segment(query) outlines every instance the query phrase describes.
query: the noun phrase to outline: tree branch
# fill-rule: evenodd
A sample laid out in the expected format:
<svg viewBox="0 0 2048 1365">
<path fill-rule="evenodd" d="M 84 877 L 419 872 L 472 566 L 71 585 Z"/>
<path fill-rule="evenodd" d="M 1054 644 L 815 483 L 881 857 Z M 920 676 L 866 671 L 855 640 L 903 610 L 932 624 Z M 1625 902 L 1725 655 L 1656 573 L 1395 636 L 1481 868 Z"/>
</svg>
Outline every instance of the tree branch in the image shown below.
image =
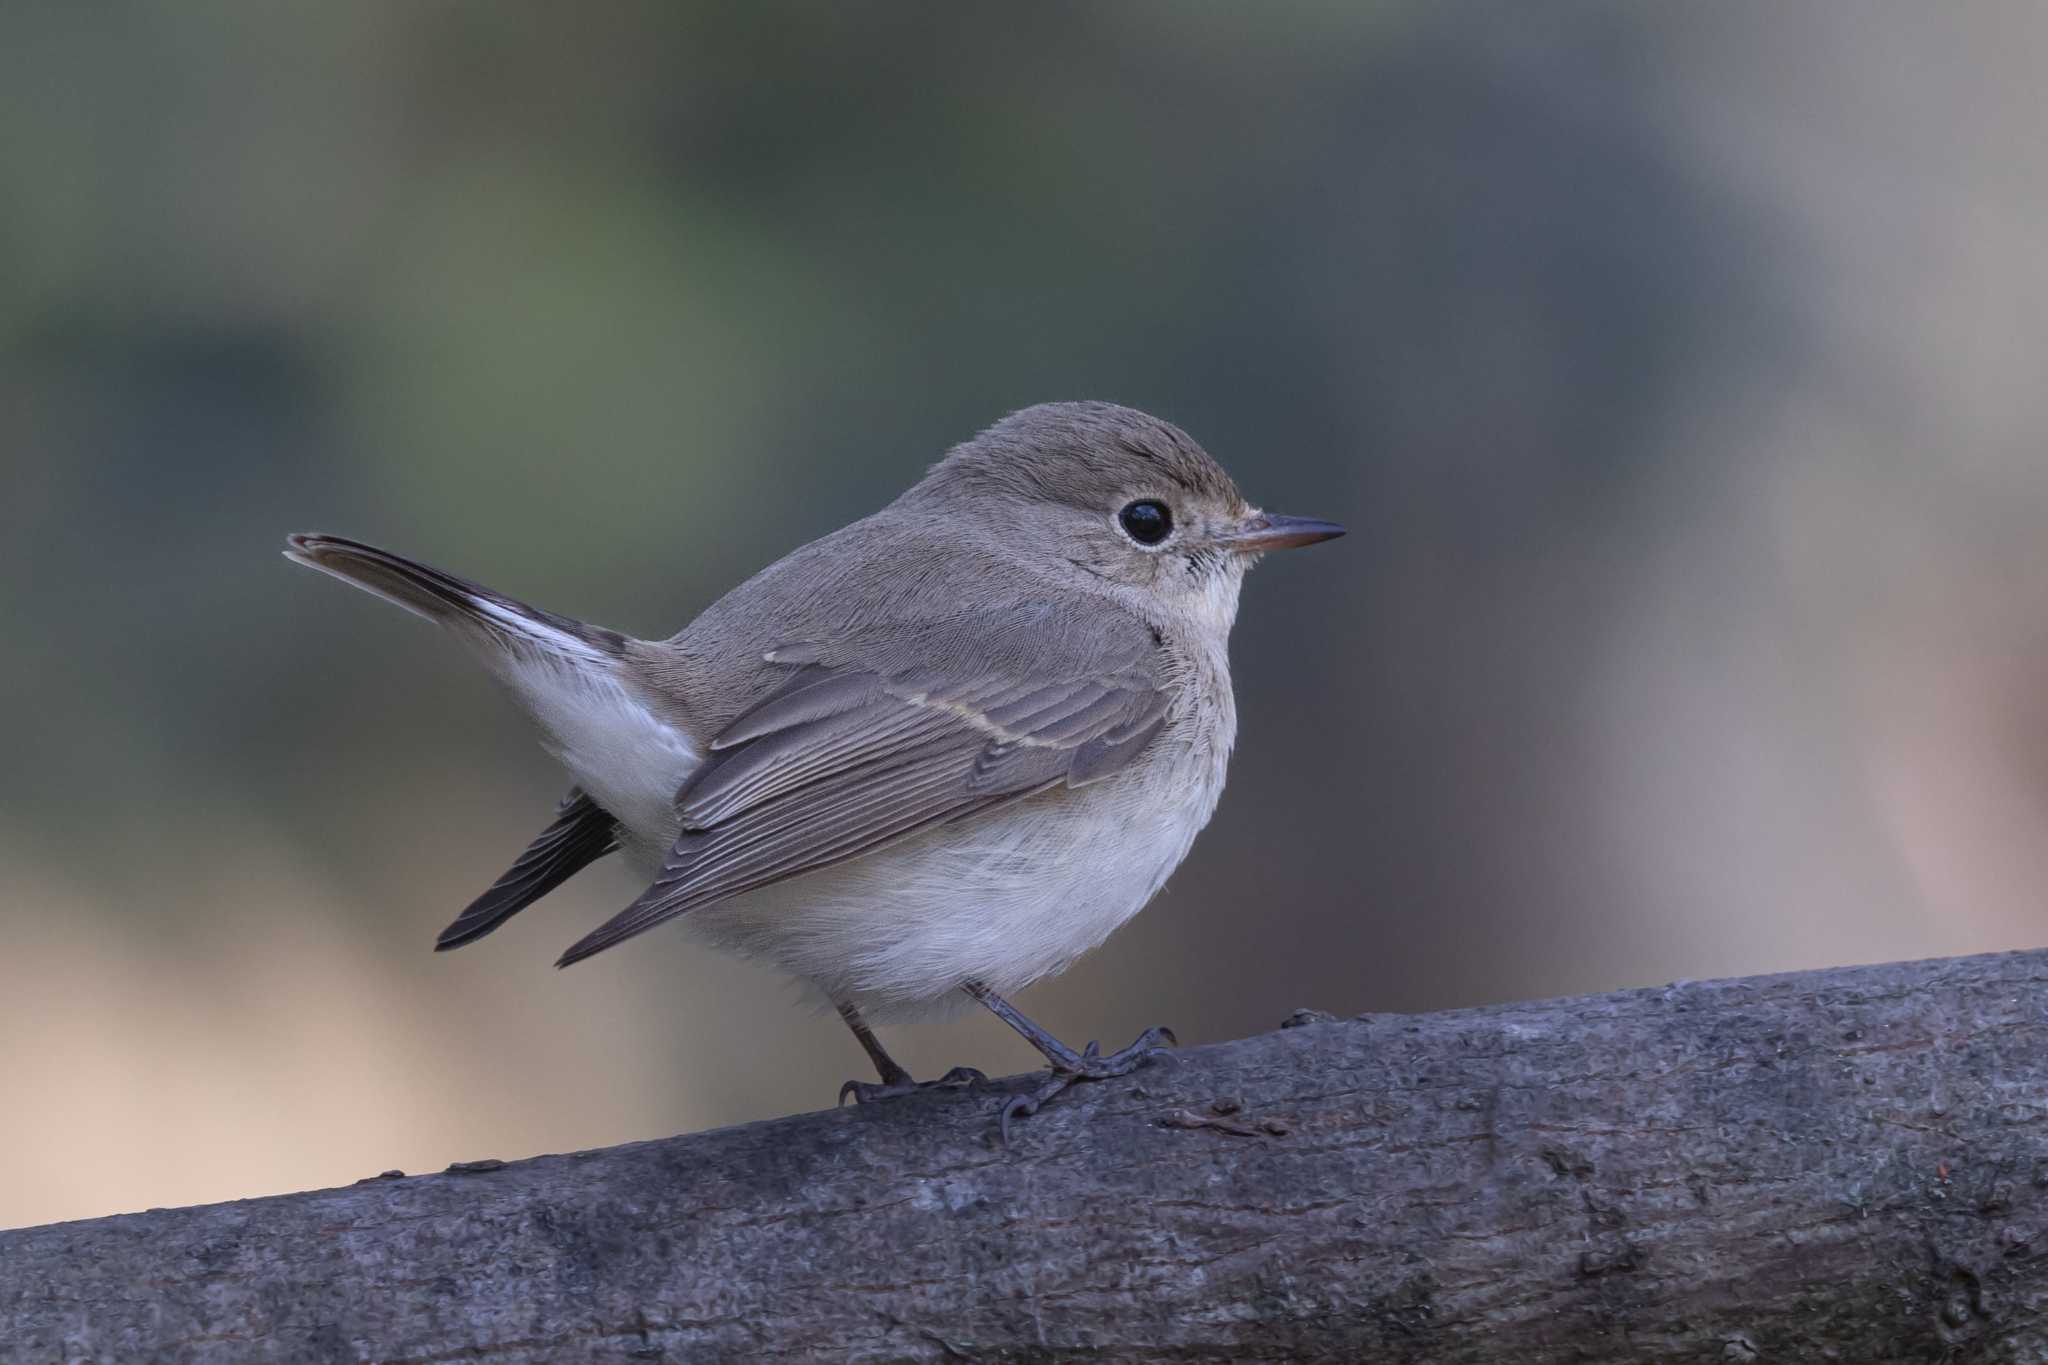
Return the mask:
<svg viewBox="0 0 2048 1365">
<path fill-rule="evenodd" d="M 461 1173 L 374 1180 L 350 1188 L 0 1232 L 0 1359 L 42 1361 L 948 1360 L 1551 1362 L 2040 1361 L 2048 1350 L 2048 1055 L 2042 989 L 2048 953 L 2033 952 L 1698 984 L 1536 1004 L 1319 1023 L 1187 1053 L 1116 1082 L 1075 1088 L 997 1146 L 994 1111 L 1023 1081 Z"/>
</svg>

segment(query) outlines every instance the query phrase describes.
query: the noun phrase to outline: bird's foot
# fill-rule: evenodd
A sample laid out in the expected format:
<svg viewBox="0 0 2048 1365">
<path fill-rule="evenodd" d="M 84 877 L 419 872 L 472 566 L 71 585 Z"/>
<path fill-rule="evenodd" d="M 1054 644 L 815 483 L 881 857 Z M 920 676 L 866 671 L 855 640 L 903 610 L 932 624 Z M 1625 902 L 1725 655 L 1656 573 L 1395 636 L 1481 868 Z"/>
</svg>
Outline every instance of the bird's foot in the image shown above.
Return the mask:
<svg viewBox="0 0 2048 1365">
<path fill-rule="evenodd" d="M 894 1080 L 879 1082 L 848 1080 L 840 1088 L 838 1103 L 843 1105 L 850 1096 L 859 1105 L 917 1093 L 934 1088 L 963 1088 L 986 1082 L 987 1078 L 980 1070 L 968 1067 L 955 1067 L 938 1079 L 920 1082 L 912 1079 L 906 1074 Z"/>
<path fill-rule="evenodd" d="M 1012 1119 L 1032 1116 L 1047 1102 L 1077 1082 L 1106 1080 L 1123 1076 L 1153 1058 L 1168 1056 L 1178 1041 L 1171 1029 L 1161 1026 L 1150 1028 L 1126 1048 L 1107 1056 L 1102 1056 L 1098 1043 L 1091 1041 L 1080 1055 L 1067 1053 L 1071 1061 L 1055 1062 L 1049 1077 L 1030 1093 L 1013 1097 L 1004 1107 L 1000 1117 L 1001 1136 L 1006 1146 L 1010 1140 Z"/>
</svg>

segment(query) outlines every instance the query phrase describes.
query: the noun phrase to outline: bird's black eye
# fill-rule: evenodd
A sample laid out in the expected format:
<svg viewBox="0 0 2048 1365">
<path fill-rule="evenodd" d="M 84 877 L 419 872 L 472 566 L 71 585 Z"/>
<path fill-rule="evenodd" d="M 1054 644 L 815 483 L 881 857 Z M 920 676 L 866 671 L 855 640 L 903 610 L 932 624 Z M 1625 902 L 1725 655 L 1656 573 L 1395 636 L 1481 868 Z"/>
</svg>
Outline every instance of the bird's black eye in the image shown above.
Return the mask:
<svg viewBox="0 0 2048 1365">
<path fill-rule="evenodd" d="M 1145 546 L 1157 545 L 1169 535 L 1172 529 L 1172 516 L 1166 504 L 1153 500 L 1139 500 L 1126 505 L 1119 514 L 1119 521 L 1123 529 L 1135 541 Z"/>
</svg>

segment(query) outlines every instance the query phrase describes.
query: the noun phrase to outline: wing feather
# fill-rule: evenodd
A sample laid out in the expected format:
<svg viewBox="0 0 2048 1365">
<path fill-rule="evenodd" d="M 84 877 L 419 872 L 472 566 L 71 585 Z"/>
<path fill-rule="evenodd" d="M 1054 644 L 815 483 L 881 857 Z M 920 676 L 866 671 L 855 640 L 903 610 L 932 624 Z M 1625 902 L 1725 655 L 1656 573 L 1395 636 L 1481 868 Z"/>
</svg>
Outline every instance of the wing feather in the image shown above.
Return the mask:
<svg viewBox="0 0 2048 1365">
<path fill-rule="evenodd" d="M 686 828 L 709 829 L 738 811 L 764 804 L 821 778 L 910 750 L 955 728 L 952 718 L 886 699 L 858 712 L 761 737 L 704 771 L 678 799 Z"/>
<path fill-rule="evenodd" d="M 586 958 L 679 914 L 876 850 L 925 829 L 1049 790 L 1102 780 L 1129 765 L 1163 730 L 1170 700 L 1156 640 L 1135 620 L 1119 648 L 1094 647 L 1063 662 L 1055 640 L 1037 653 L 1009 651 L 1010 666 L 963 670 L 932 660 L 811 642 L 770 652 L 769 659 L 797 669 L 789 680 L 731 723 L 711 744 L 711 756 L 676 797 L 685 827 L 658 877 L 634 903 L 567 950 L 558 966 Z M 958 642 L 967 631 L 919 636 Z"/>
<path fill-rule="evenodd" d="M 805 666 L 781 689 L 730 726 L 710 743 L 714 750 L 735 747 L 750 740 L 814 720 L 821 720 L 864 705 L 880 692 L 882 680 L 872 674 L 839 672 L 815 666 Z"/>
</svg>

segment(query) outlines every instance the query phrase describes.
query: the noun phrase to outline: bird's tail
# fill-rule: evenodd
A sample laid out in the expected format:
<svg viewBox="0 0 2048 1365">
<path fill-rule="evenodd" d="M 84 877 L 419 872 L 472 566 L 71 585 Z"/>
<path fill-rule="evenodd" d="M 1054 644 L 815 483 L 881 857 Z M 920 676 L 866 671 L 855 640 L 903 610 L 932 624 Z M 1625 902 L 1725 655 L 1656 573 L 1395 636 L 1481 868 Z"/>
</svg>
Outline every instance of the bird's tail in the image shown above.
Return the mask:
<svg viewBox="0 0 2048 1365">
<path fill-rule="evenodd" d="M 287 537 L 286 557 L 355 585 L 413 613 L 457 630 L 496 664 L 537 658 L 566 663 L 598 664 L 610 669 L 624 649 L 624 635 L 537 609 L 456 576 L 368 544 L 321 534 L 297 534 Z"/>
</svg>

